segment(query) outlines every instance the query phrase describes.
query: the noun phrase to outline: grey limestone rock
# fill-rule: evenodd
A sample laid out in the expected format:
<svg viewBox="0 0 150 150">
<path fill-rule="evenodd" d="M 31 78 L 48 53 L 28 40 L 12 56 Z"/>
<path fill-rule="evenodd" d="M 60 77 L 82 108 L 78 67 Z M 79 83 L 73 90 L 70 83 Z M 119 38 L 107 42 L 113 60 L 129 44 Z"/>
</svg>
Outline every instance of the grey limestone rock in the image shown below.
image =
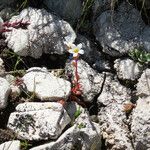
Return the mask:
<svg viewBox="0 0 150 150">
<path fill-rule="evenodd" d="M 82 4 L 80 0 L 56 0 L 58 1 L 54 0 L 44 0 L 43 3 L 49 11 L 52 11 L 63 18 L 63 19 L 68 21 L 69 23 L 74 24 L 76 21 L 77 23 L 77 21 L 81 15 L 82 11 Z"/>
<path fill-rule="evenodd" d="M 90 120 L 87 114 L 81 114 L 76 120 L 74 125 L 63 133 L 56 141 L 52 142 L 39 146 L 29 149 L 32 150 L 48 150 L 46 149 L 52 150 L 56 149 L 63 150 L 67 150 L 76 149 L 85 150 L 92 149 L 97 150 L 101 150 L 101 141 L 100 128 L 98 124 L 90 121 Z"/>
<path fill-rule="evenodd" d="M 131 119 L 132 117 L 131 127 L 131 131 L 133 135 L 133 142 L 135 149 L 140 150 L 149 150 L 150 148 L 150 141 L 149 143 L 150 139 L 150 96 L 145 98 L 143 97 L 138 99 L 137 101 L 137 105 L 133 111 L 132 115 Z"/>
<path fill-rule="evenodd" d="M 103 51 L 107 53 L 112 56 L 119 56 L 123 55 L 127 53 L 131 50 L 135 48 L 140 46 L 139 37 L 142 31 L 145 26 L 144 22 L 143 22 L 139 11 L 134 8 L 133 7 L 133 6 L 126 2 L 124 2 L 118 7 L 117 11 L 114 11 L 113 16 L 111 10 L 106 11 L 101 14 L 97 19 L 95 23 L 94 29 L 96 38 L 101 44 L 103 47 Z"/>
<path fill-rule="evenodd" d="M 62 105 L 60 103 L 50 102 L 41 103 L 39 102 L 27 102 L 25 103 L 19 104 L 16 108 L 16 112 L 11 113 L 8 122 L 7 127 L 14 131 L 17 135 L 19 139 L 30 140 L 39 140 L 56 139 L 60 135 L 62 131 L 70 122 L 71 121 L 70 118 L 67 113 L 64 109 Z"/>
<path fill-rule="evenodd" d="M 10 85 L 6 79 L 0 77 L 0 109 L 2 109 L 6 107 L 7 105 L 7 101 L 8 97 L 11 92 L 11 90 Z"/>
<path fill-rule="evenodd" d="M 30 24 L 25 28 L 17 28 L 19 29 L 13 28 L 8 28 L 12 30 L 13 31 L 4 33 L 8 47 L 12 49 L 13 51 L 19 55 L 24 56 L 30 56 L 35 58 L 39 58 L 43 53 L 55 54 L 59 54 L 59 55 L 63 54 L 67 51 L 67 47 L 64 43 L 64 41 L 73 43 L 76 37 L 76 35 L 72 28 L 67 22 L 60 19 L 56 16 L 49 13 L 46 10 L 42 9 L 37 9 L 29 7 L 29 8 L 22 10 L 20 14 L 17 16 L 13 16 L 10 20 L 10 22 L 14 22 L 18 21 L 27 22 Z"/>
<path fill-rule="evenodd" d="M 77 63 L 78 68 L 79 82 L 81 86 L 82 94 L 83 97 L 85 101 L 90 102 L 92 102 L 95 96 L 98 95 L 101 89 L 103 81 L 104 81 L 104 74 L 100 74 L 98 73 L 87 64 L 89 63 L 87 63 L 81 59 L 82 60 L 78 60 L 78 65 Z M 75 71 L 75 67 L 73 66 L 71 62 L 70 62 L 66 64 L 66 69 L 65 67 L 66 73 L 66 75 L 71 74 L 73 79 L 74 77 Z"/>
<path fill-rule="evenodd" d="M 130 90 L 120 84 L 118 80 L 111 74 L 106 74 L 106 78 L 104 84 L 102 92 L 98 98 L 98 104 L 104 107 L 100 107 L 100 110 L 98 114 L 99 122 L 100 126 L 101 124 L 101 129 L 102 135 L 105 140 L 105 144 L 110 150 L 114 149 L 133 150 L 133 148 L 130 140 L 130 136 L 128 128 L 128 125 L 126 124 L 127 120 L 125 111 L 124 110 L 124 103 L 128 101 L 130 101 Z"/>
<path fill-rule="evenodd" d="M 147 70 L 144 70 L 141 76 L 138 81 L 137 85 L 136 89 L 137 87 L 137 95 L 140 96 L 150 96 L 150 69 L 145 69 Z"/>
<path fill-rule="evenodd" d="M 29 69 L 28 69 L 26 74 L 22 77 L 25 88 L 26 91 L 27 89 L 27 92 L 31 92 L 35 94 L 36 97 L 42 100 L 48 100 L 52 101 L 57 100 L 61 98 L 62 98 L 65 100 L 67 99 L 70 94 L 71 90 L 71 86 L 70 82 L 66 80 L 55 76 L 51 73 L 48 72 L 46 68 L 34 67 Z"/>
<path fill-rule="evenodd" d="M 142 67 L 140 67 L 140 65 L 132 60 L 128 58 L 124 59 L 119 59 L 115 60 L 114 68 L 116 69 L 117 75 L 119 79 L 128 80 L 134 81 L 135 80 L 139 78 L 142 72 Z"/>
<path fill-rule="evenodd" d="M 20 150 L 21 146 L 20 141 L 18 140 L 12 140 L 14 141 L 9 141 L 1 144 L 0 147 L 1 150 Z"/>
</svg>

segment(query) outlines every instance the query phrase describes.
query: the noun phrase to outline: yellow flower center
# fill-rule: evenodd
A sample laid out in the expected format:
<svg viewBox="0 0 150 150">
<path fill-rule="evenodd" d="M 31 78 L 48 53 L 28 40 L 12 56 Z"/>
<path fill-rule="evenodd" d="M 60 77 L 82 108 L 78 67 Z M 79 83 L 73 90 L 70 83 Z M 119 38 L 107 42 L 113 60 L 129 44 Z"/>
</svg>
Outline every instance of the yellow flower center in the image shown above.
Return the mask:
<svg viewBox="0 0 150 150">
<path fill-rule="evenodd" d="M 79 51 L 78 47 L 77 49 L 76 47 L 73 51 L 74 53 L 78 53 Z"/>
</svg>

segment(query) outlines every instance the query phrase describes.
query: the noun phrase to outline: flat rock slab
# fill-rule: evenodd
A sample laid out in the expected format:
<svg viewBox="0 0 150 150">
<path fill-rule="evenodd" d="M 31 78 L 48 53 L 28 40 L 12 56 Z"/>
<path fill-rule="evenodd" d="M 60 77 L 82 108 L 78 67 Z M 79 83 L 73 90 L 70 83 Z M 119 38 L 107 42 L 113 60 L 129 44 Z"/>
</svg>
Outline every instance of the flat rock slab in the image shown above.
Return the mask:
<svg viewBox="0 0 150 150">
<path fill-rule="evenodd" d="M 67 113 L 64 109 L 62 105 L 58 103 L 52 102 L 38 103 L 40 102 L 26 102 L 28 103 L 19 104 L 16 108 L 16 112 L 12 113 L 11 114 L 8 121 L 7 127 L 13 130 L 18 136 L 18 138 L 22 139 L 31 140 L 40 140 L 55 139 L 60 135 L 62 131 L 66 126 L 66 125 L 70 123 L 71 120 Z"/>
<path fill-rule="evenodd" d="M 36 97 L 42 100 L 48 100 L 52 101 L 60 99 L 60 98 L 67 99 L 71 91 L 71 86 L 70 82 L 67 81 L 61 78 L 56 77 L 52 74 L 48 72 L 46 68 L 33 67 L 26 71 L 28 72 L 23 76 L 22 80 L 23 79 L 24 84 L 27 91 L 34 93 Z"/>
<path fill-rule="evenodd" d="M 10 85 L 6 79 L 0 77 L 0 109 L 1 109 L 5 108 L 7 104 L 7 100 L 9 95 L 11 91 Z"/>
<path fill-rule="evenodd" d="M 39 58 L 43 53 L 55 54 L 59 54 L 59 55 L 63 54 L 67 51 L 67 47 L 65 46 L 64 41 L 73 43 L 76 37 L 76 35 L 71 26 L 67 22 L 62 20 L 56 16 L 49 13 L 45 10 L 43 9 L 39 9 L 31 8 L 31 7 L 21 11 L 21 13 L 17 16 L 13 16 L 10 21 L 11 22 L 21 21 L 22 19 L 22 22 L 27 22 L 30 24 L 25 28 L 8 28 L 13 31 L 9 32 L 5 32 L 4 34 L 6 38 L 6 42 L 8 43 L 8 47 L 12 49 L 13 51 L 19 55 L 24 56 L 30 56 L 35 58 Z"/>
<path fill-rule="evenodd" d="M 1 144 L 0 146 L 0 150 L 20 150 L 21 145 L 19 140 L 12 140 L 14 141 L 9 141 Z"/>
<path fill-rule="evenodd" d="M 31 150 L 48 150 L 46 149 L 53 150 L 69 150 L 73 149 L 84 150 L 101 150 L 101 142 L 100 127 L 97 123 L 91 122 L 87 114 L 82 114 L 77 119 L 74 125 L 63 133 L 55 142 L 52 142 L 35 147 L 30 149 Z"/>
</svg>

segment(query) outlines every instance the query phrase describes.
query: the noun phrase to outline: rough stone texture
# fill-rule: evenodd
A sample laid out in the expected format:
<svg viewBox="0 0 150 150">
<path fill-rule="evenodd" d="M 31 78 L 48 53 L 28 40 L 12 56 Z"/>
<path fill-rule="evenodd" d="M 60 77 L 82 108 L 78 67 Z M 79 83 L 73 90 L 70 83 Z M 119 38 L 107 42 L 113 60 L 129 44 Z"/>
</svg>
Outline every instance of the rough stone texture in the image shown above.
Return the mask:
<svg viewBox="0 0 150 150">
<path fill-rule="evenodd" d="M 90 121 L 89 117 L 85 114 L 83 114 L 76 120 L 75 124 L 61 135 L 56 142 L 53 142 L 36 147 L 29 149 L 32 150 L 45 150 L 49 149 L 51 150 L 55 149 L 64 150 L 78 149 L 83 150 L 87 150 L 91 149 L 96 150 L 101 150 L 101 143 L 100 128 L 98 124 Z M 82 128 L 80 127 L 81 125 L 82 123 Z"/>
<path fill-rule="evenodd" d="M 5 69 L 3 60 L 0 58 L 0 76 L 3 76 L 5 72 Z"/>
<path fill-rule="evenodd" d="M 106 141 L 106 143 L 105 143 L 108 149 L 109 150 L 115 149 L 122 150 L 131 150 L 133 149 L 131 144 L 129 132 L 127 124 L 125 122 L 127 121 L 126 117 L 126 113 L 124 111 L 124 103 L 130 100 L 130 91 L 119 83 L 112 74 L 106 74 L 106 78 L 102 92 L 98 98 L 98 104 L 105 107 L 101 107 L 99 112 L 98 114 L 99 122 L 101 126 L 102 135 L 103 137 Z"/>
<path fill-rule="evenodd" d="M 106 11 L 99 16 L 96 21 L 95 24 L 94 28 L 96 39 L 100 42 L 103 47 L 103 51 L 111 55 L 112 56 L 119 56 L 129 52 L 131 50 L 137 47 L 142 46 L 140 45 L 139 44 L 139 36 L 145 26 L 145 25 L 142 20 L 140 14 L 133 6 L 126 2 L 124 2 L 118 7 L 117 11 L 114 11 L 113 16 L 111 10 Z"/>
<path fill-rule="evenodd" d="M 52 74 L 48 72 L 46 68 L 33 67 L 33 68 L 28 69 L 26 74 L 22 77 L 26 89 L 30 92 L 34 92 L 35 96 L 40 99 L 43 100 L 52 100 L 50 101 L 61 99 L 59 98 L 67 99 L 71 91 L 71 86 L 70 82 L 67 81 L 61 78 L 56 77 Z"/>
<path fill-rule="evenodd" d="M 137 95 L 140 96 L 150 96 L 150 69 L 147 69 L 143 71 L 143 73 L 139 79 L 137 85 Z"/>
<path fill-rule="evenodd" d="M 12 113 L 11 114 L 8 121 L 7 127 L 13 130 L 18 136 L 18 138 L 22 139 L 31 140 L 40 140 L 55 139 L 60 135 L 62 131 L 66 126 L 66 125 L 70 123 L 70 118 L 67 113 L 64 109 L 62 105 L 58 103 L 52 102 L 39 103 L 37 102 L 26 102 L 28 103 L 23 103 L 18 105 L 16 108 L 16 112 Z"/>
<path fill-rule="evenodd" d="M 138 99 L 136 108 L 133 111 L 132 118 L 131 131 L 133 135 L 133 143 L 136 150 L 149 150 L 150 148 L 150 97 L 145 98 L 143 97 Z"/>
<path fill-rule="evenodd" d="M 116 69 L 117 75 L 119 79 L 127 80 L 131 80 L 133 81 L 139 78 L 142 72 L 142 67 L 139 66 L 139 64 L 134 62 L 133 60 L 127 58 L 125 59 L 119 59 L 115 60 L 114 68 Z"/>
<path fill-rule="evenodd" d="M 27 27 L 27 29 L 19 28 L 18 29 L 12 28 L 11 27 L 12 31 L 10 32 L 5 33 L 6 41 L 8 43 L 8 47 L 12 49 L 13 51 L 19 55 L 24 56 L 30 56 L 35 58 L 39 58 L 42 54 L 42 53 L 59 54 L 63 54 L 66 52 L 67 48 L 65 44 L 64 45 L 64 41 L 69 42 L 74 42 L 76 35 L 72 28 L 71 27 L 68 23 L 64 21 L 59 19 L 58 17 L 49 13 L 45 10 L 43 9 L 36 9 L 29 7 L 31 8 L 25 9 L 17 16 L 13 16 L 10 21 L 11 22 L 19 21 L 22 20 L 22 22 L 26 22 L 26 21 L 30 23 Z"/>
<path fill-rule="evenodd" d="M 5 7 L 1 10 L 0 11 L 0 16 L 4 19 L 2 20 L 6 20 L 5 21 L 11 18 L 11 16 L 14 12 L 15 11 L 11 8 L 9 7 Z"/>
<path fill-rule="evenodd" d="M 143 30 L 140 37 L 141 46 L 148 52 L 150 52 L 150 27 L 148 26 L 146 26 Z"/>
<path fill-rule="evenodd" d="M 82 60 L 78 60 L 77 68 L 79 77 L 79 82 L 81 86 L 82 94 L 83 97 L 85 101 L 92 102 L 95 96 L 98 95 L 101 89 L 103 81 L 104 81 L 104 75 L 102 74 L 97 73 L 97 72 L 90 67 L 86 62 Z M 73 79 L 74 79 L 75 72 L 75 68 L 72 64 L 72 62 L 70 62 L 66 64 L 66 69 L 65 67 L 66 73 L 66 77 L 69 74 L 71 74 Z"/>
<path fill-rule="evenodd" d="M 9 141 L 1 144 L 0 147 L 1 150 L 20 150 L 21 144 L 20 146 L 20 141 L 18 140 L 12 140 L 14 141 Z"/>
<path fill-rule="evenodd" d="M 94 3 L 92 8 L 93 10 L 94 19 L 98 16 L 103 12 L 107 10 L 113 9 L 111 10 L 113 10 L 115 6 L 116 0 L 111 1 L 109 0 L 94 0 Z"/>
<path fill-rule="evenodd" d="M 48 10 L 52 11 L 63 18 L 63 19 L 68 21 L 68 22 L 72 24 L 75 23 L 80 16 L 82 11 L 82 6 L 81 6 L 82 4 L 80 0 L 57 0 L 57 3 L 56 0 L 44 0 L 43 2 L 45 6 L 46 4 L 46 8 L 48 8 Z"/>
<path fill-rule="evenodd" d="M 6 80 L 9 82 L 11 90 L 10 96 L 12 96 L 10 97 L 14 99 L 17 98 L 21 93 L 21 87 L 20 89 L 21 84 L 20 87 L 18 84 L 18 87 L 15 83 L 16 79 L 17 78 L 12 75 L 9 74 L 5 76 Z"/>
<path fill-rule="evenodd" d="M 0 3 L 0 10 L 9 6 L 10 7 L 11 7 L 18 1 L 16 0 L 1 0 Z"/>
<path fill-rule="evenodd" d="M 82 44 L 82 48 L 84 51 L 84 55 L 83 55 L 80 57 L 84 59 L 82 60 L 86 60 L 87 63 L 95 69 L 99 71 L 104 71 L 109 70 L 111 69 L 109 61 L 106 59 L 104 55 L 102 55 L 102 54 L 97 47 L 98 46 L 94 43 L 88 38 L 81 35 L 77 35 L 76 43 L 77 41 L 77 43 L 81 43 Z"/>
<path fill-rule="evenodd" d="M 10 93 L 11 92 L 10 85 L 6 79 L 0 77 L 0 109 L 2 109 L 6 107 L 7 105 L 7 100 Z"/>
</svg>

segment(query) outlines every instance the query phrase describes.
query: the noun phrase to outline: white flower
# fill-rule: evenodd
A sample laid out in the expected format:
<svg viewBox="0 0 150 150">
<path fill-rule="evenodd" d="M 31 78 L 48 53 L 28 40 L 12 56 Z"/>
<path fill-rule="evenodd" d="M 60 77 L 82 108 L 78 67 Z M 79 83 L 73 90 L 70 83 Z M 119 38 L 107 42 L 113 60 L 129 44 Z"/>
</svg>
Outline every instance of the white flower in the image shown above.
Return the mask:
<svg viewBox="0 0 150 150">
<path fill-rule="evenodd" d="M 76 57 L 80 54 L 84 54 L 84 50 L 82 48 L 82 44 L 81 43 L 76 46 L 75 44 L 71 43 L 67 43 L 65 44 L 69 47 L 69 51 L 68 49 L 69 53 L 73 54 L 73 57 Z"/>
</svg>

